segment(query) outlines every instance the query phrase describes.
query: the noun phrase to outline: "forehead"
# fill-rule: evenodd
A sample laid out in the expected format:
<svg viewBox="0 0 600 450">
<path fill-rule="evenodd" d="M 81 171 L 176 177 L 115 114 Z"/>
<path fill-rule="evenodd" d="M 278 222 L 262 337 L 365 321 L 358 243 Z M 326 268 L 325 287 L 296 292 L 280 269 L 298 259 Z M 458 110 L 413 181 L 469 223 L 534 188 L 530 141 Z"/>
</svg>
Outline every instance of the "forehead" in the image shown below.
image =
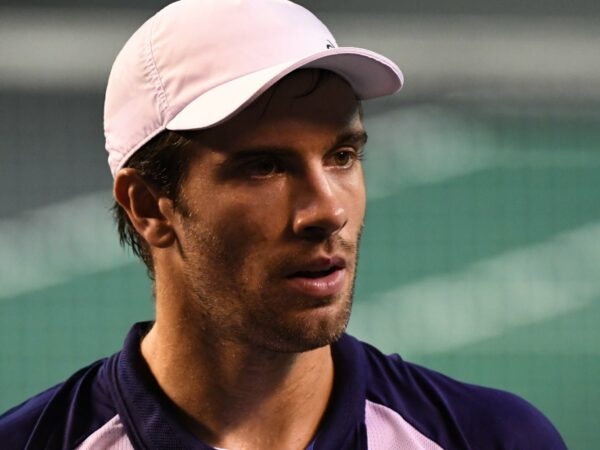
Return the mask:
<svg viewBox="0 0 600 450">
<path fill-rule="evenodd" d="M 312 137 L 341 134 L 349 132 L 361 132 L 363 128 L 360 104 L 349 84 L 342 78 L 330 72 L 315 70 L 300 70 L 287 76 L 263 94 L 254 102 L 227 122 L 199 132 L 197 137 L 202 146 L 225 149 L 239 145 L 259 144 L 263 141 L 276 141 L 286 139 L 308 139 Z"/>
</svg>

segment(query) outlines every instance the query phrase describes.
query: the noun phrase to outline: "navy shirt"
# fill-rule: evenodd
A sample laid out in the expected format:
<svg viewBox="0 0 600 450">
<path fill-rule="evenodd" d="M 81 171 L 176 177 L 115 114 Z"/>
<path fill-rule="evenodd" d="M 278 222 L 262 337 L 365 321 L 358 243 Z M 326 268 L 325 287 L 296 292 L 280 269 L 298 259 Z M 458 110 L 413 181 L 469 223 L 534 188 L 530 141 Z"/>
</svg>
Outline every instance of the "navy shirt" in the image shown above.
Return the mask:
<svg viewBox="0 0 600 450">
<path fill-rule="evenodd" d="M 418 449 L 436 450 L 441 449 L 567 449 L 555 428 L 539 411 L 522 399 L 509 393 L 459 382 L 433 371 L 404 361 L 397 355 L 384 355 L 375 348 L 345 334 L 332 348 L 335 370 L 334 387 L 327 411 L 310 450 L 368 449 L 373 450 Z M 118 450 L 141 449 L 163 450 L 182 449 L 211 449 L 181 425 L 175 405 L 160 390 L 141 354 L 140 341 L 152 324 L 142 323 L 134 326 L 128 335 L 122 350 L 79 371 L 66 381 L 36 396 L 0 416 L 0 446 L 7 450 L 103 449 Z"/>
</svg>

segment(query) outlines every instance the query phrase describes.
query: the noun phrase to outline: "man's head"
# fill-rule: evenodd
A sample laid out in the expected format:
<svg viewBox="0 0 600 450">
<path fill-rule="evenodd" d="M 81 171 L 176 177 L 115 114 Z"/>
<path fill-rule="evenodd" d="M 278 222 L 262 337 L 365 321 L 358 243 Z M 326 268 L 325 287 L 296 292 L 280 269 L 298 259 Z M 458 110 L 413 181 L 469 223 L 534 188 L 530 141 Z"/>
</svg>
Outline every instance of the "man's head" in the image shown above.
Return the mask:
<svg viewBox="0 0 600 450">
<path fill-rule="evenodd" d="M 269 350 L 297 352 L 319 347 L 337 339 L 345 328 L 349 316 L 357 259 L 357 251 L 365 210 L 365 193 L 361 159 L 366 138 L 359 102 L 347 81 L 332 73 L 313 69 L 296 71 L 284 78 L 236 116 L 221 124 L 196 132 L 180 149 L 186 162 L 172 195 L 157 186 L 161 182 L 142 175 L 141 169 L 125 168 L 116 173 L 115 196 L 131 225 L 150 249 L 156 273 L 156 288 L 176 289 L 177 293 L 169 303 L 169 308 L 184 317 L 203 317 L 203 324 L 221 339 L 233 339 Z"/>
<path fill-rule="evenodd" d="M 110 166 L 115 180 L 116 213 L 122 241 L 130 243 L 149 268 L 158 288 L 170 283 L 184 303 L 170 305 L 171 311 L 180 308 L 180 315 L 201 315 L 218 330 L 238 330 L 237 340 L 253 340 L 253 344 L 271 349 L 299 351 L 324 345 L 341 334 L 348 318 L 365 202 L 361 157 L 365 140 L 359 100 L 393 93 L 402 85 L 402 75 L 394 63 L 368 50 L 339 47 L 325 26 L 308 11 L 286 0 L 181 0 L 160 11 L 133 35 L 115 61 L 108 84 L 105 111 L 105 133 Z"/>
</svg>

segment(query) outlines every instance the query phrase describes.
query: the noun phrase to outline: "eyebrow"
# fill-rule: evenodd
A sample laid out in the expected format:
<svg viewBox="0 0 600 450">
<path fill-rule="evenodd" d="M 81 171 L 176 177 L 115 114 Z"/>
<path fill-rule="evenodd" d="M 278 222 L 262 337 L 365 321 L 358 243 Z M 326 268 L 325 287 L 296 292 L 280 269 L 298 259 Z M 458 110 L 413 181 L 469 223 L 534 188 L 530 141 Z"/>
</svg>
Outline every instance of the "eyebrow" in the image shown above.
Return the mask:
<svg viewBox="0 0 600 450">
<path fill-rule="evenodd" d="M 260 145 L 251 147 L 238 149 L 233 151 L 230 156 L 234 158 L 243 158 L 263 155 L 269 153 L 289 154 L 294 153 L 294 148 L 292 147 L 273 145 Z M 350 131 L 342 133 L 337 137 L 331 147 L 336 147 L 349 144 L 360 146 L 364 146 L 368 139 L 368 134 L 363 130 L 358 131 Z"/>
<path fill-rule="evenodd" d="M 361 146 L 365 145 L 368 139 L 368 135 L 367 135 L 366 131 L 362 130 L 360 131 L 350 131 L 343 133 L 336 139 L 335 146 L 337 146 L 345 143 L 349 143 L 356 144 Z"/>
</svg>

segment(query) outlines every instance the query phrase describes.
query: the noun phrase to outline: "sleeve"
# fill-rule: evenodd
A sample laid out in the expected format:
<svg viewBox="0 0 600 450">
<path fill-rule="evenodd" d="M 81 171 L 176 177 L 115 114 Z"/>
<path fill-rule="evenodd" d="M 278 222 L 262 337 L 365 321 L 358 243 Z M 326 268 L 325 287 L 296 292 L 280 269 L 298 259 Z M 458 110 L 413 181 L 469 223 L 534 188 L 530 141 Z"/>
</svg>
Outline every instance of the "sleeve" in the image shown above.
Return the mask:
<svg viewBox="0 0 600 450">
<path fill-rule="evenodd" d="M 0 416 L 0 448 L 5 449 L 34 450 L 75 449 L 79 443 L 115 415 L 116 411 L 97 381 L 97 372 L 101 365 L 100 361 L 77 372 L 64 382 L 37 395 Z"/>
<path fill-rule="evenodd" d="M 505 391 L 461 382 L 435 371 L 403 360 L 398 355 L 382 356 L 375 350 L 366 346 L 369 360 L 370 376 L 369 399 L 396 411 L 407 422 L 420 433 L 446 450 L 484 449 L 507 450 L 563 450 L 567 448 L 557 429 L 538 409 L 519 396 Z"/>
<path fill-rule="evenodd" d="M 33 434 L 46 406 L 58 388 L 56 387 L 43 392 L 21 404 L 10 409 L 0 416 L 0 441 L 2 448 L 13 449 L 24 449 L 28 448 L 30 439 Z"/>
<path fill-rule="evenodd" d="M 502 391 L 487 389 L 487 393 L 482 396 L 484 404 L 480 400 L 471 413 L 480 419 L 476 422 L 478 429 L 469 430 L 479 442 L 492 441 L 499 448 L 510 450 L 527 449 L 566 450 L 567 446 L 556 428 L 544 414 L 525 400 L 513 394 Z M 487 437 L 486 430 L 490 430 Z"/>
</svg>

